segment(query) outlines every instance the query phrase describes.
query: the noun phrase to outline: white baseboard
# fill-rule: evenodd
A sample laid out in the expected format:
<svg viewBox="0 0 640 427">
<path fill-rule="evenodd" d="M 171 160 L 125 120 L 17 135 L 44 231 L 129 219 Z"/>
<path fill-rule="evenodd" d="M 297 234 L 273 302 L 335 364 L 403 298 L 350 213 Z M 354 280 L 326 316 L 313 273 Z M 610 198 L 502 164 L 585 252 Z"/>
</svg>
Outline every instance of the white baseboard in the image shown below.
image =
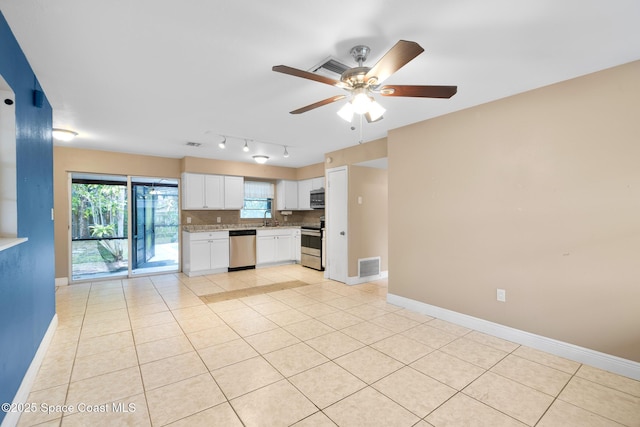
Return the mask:
<svg viewBox="0 0 640 427">
<path fill-rule="evenodd" d="M 381 271 L 380 274 L 372 276 L 362 277 L 355 276 L 353 277 L 347 277 L 347 281 L 346 284 L 349 285 L 356 285 L 365 283 L 377 280 L 388 278 L 388 271 Z"/>
<path fill-rule="evenodd" d="M 27 371 L 24 376 L 20 386 L 13 400 L 12 404 L 22 404 L 26 403 L 34 383 L 40 367 L 55 333 L 58 323 L 58 317 L 55 313 L 47 330 L 41 341 L 37 351 Z M 21 412 L 7 412 L 0 427 L 7 427 L 17 425 Z"/>
<path fill-rule="evenodd" d="M 63 277 L 59 278 L 55 278 L 55 286 L 67 286 L 69 283 L 68 277 Z"/>
<path fill-rule="evenodd" d="M 575 345 L 513 328 L 439 307 L 389 293 L 386 300 L 391 304 L 396 305 L 472 329 L 481 332 L 565 358 L 589 365 L 640 381 L 640 363 Z"/>
</svg>

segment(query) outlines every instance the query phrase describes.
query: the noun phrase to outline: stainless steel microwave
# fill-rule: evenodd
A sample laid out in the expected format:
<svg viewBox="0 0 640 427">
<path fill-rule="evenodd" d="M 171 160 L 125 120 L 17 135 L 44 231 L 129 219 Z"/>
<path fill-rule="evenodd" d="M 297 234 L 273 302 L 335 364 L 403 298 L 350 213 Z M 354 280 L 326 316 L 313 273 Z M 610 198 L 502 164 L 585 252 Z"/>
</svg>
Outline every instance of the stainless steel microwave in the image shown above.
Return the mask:
<svg viewBox="0 0 640 427">
<path fill-rule="evenodd" d="M 325 192 L 324 187 L 320 189 L 310 191 L 310 207 L 313 209 L 325 209 Z"/>
</svg>

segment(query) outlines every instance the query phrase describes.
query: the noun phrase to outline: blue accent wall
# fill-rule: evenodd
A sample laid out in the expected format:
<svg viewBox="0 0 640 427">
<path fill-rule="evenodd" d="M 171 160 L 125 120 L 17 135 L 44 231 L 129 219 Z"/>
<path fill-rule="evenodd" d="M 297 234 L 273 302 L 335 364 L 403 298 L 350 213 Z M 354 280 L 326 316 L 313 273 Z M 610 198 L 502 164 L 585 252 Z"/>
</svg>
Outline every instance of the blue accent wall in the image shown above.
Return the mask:
<svg viewBox="0 0 640 427">
<path fill-rule="evenodd" d="M 53 203 L 53 146 L 51 137 L 52 119 L 52 109 L 46 97 L 41 108 L 35 107 L 33 101 L 33 89 L 41 89 L 34 73 L 4 17 L 0 11 L 0 73 L 15 94 L 16 129 L 18 237 L 26 237 L 29 241 L 0 252 L 0 402 L 12 402 L 55 313 L 54 235 L 51 214 Z M 0 423 L 6 415 L 0 411 Z"/>
</svg>

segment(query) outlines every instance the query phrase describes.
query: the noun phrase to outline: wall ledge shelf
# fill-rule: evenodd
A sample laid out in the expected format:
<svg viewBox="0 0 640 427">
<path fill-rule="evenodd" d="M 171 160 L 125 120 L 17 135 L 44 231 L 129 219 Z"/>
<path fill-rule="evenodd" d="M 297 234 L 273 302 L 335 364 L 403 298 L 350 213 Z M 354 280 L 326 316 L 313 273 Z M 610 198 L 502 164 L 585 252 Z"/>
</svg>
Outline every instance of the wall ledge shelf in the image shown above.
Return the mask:
<svg viewBox="0 0 640 427">
<path fill-rule="evenodd" d="M 23 243 L 28 241 L 28 238 L 16 238 L 0 237 L 0 251 L 3 251 L 12 247 Z"/>
</svg>

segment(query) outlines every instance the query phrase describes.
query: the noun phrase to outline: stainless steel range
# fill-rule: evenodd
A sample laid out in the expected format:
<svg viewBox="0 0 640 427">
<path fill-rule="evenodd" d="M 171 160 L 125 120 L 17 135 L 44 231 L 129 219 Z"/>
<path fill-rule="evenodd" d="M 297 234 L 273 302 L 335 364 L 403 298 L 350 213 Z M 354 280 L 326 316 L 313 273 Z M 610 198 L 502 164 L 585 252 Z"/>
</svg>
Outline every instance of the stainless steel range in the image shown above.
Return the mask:
<svg viewBox="0 0 640 427">
<path fill-rule="evenodd" d="M 301 229 L 301 265 L 321 271 L 324 270 L 323 255 L 323 229 L 320 227 L 313 227 L 303 226 Z"/>
</svg>

